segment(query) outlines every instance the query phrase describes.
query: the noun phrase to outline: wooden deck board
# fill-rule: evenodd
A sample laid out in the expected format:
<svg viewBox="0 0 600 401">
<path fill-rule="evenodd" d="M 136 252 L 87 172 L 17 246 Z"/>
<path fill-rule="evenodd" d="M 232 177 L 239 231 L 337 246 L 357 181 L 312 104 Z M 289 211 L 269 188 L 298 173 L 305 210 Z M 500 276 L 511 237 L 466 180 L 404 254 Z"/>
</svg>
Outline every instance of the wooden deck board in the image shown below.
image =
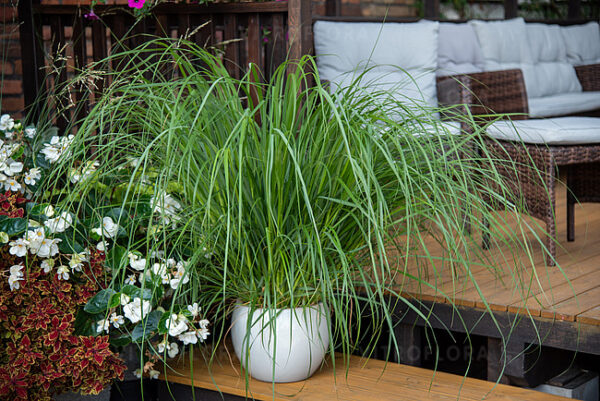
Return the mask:
<svg viewBox="0 0 600 401">
<path fill-rule="evenodd" d="M 530 234 L 527 240 L 531 247 L 530 256 L 523 251 L 516 255 L 508 251 L 507 245 L 492 246 L 487 255 L 496 268 L 494 272 L 479 263 L 472 266 L 471 274 L 477 286 L 462 272 L 455 274 L 440 262 L 435 267 L 422 263 L 417 267 L 416 263 L 408 268 L 408 273 L 426 280 L 437 289 L 417 285 L 413 282 L 404 283 L 403 294 L 427 301 L 454 303 L 462 306 L 528 314 L 596 325 L 600 325 L 600 204 L 584 204 L 575 206 L 575 242 L 566 242 L 566 193 L 564 187 L 557 188 L 557 258 L 560 268 L 546 266 L 543 253 Z M 428 242 L 433 255 L 442 255 L 440 245 Z M 518 219 L 507 214 L 505 218 L 508 225 L 516 227 Z M 523 265 L 518 270 L 515 265 Z"/>
<path fill-rule="evenodd" d="M 382 400 L 393 400 L 397 399 L 417 401 L 494 400 L 527 400 L 532 401 L 553 400 L 565 400 L 563 398 L 520 388 L 439 372 L 419 368 L 352 356 L 347 369 L 341 357 L 337 356 L 335 370 L 330 360 L 320 371 L 304 382 L 271 384 L 251 379 L 247 388 L 245 376 L 235 355 L 230 362 L 228 356 L 214 363 L 209 370 L 204 358 L 197 353 L 193 363 L 193 374 L 190 373 L 189 360 L 183 359 L 166 371 L 162 378 L 171 382 L 189 385 L 199 387 L 244 397 L 248 396 L 257 400 L 308 400 L 312 401 L 329 400 L 352 401 Z"/>
</svg>

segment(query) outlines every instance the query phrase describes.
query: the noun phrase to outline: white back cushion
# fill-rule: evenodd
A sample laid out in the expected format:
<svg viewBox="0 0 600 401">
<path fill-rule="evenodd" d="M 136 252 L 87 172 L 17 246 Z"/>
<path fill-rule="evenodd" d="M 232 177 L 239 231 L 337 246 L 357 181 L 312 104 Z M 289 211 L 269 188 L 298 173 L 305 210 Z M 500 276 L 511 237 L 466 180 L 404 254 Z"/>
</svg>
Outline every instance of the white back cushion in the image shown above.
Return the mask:
<svg viewBox="0 0 600 401">
<path fill-rule="evenodd" d="M 531 23 L 527 23 L 526 28 L 527 36 L 532 54 L 534 64 L 529 79 L 528 91 L 533 86 L 529 97 L 534 98 L 554 95 L 564 93 L 582 92 L 582 88 L 573 66 L 567 62 L 567 50 L 559 25 L 554 25 Z"/>
<path fill-rule="evenodd" d="M 480 72 L 484 71 L 484 61 L 480 46 L 472 26 L 467 23 L 440 23 L 439 31 L 438 67 L 437 76 L 444 76 L 456 74 L 464 74 Z"/>
<path fill-rule="evenodd" d="M 600 25 L 596 22 L 591 22 L 582 25 L 568 26 L 562 27 L 561 31 L 566 45 L 568 61 L 574 65 L 580 65 L 600 63 Z"/>
<path fill-rule="evenodd" d="M 346 87 L 362 74 L 359 85 L 378 90 L 385 90 L 397 100 L 409 103 L 417 103 L 434 107 L 437 105 L 435 69 L 437 65 L 438 35 L 439 23 L 430 21 L 415 23 L 363 23 L 316 21 L 313 28 L 315 50 L 320 79 L 331 82 L 332 90 Z"/>
<path fill-rule="evenodd" d="M 527 40 L 525 23 L 522 18 L 517 18 L 508 20 L 483 22 L 485 21 L 474 20 L 469 22 L 475 30 L 483 55 L 486 70 L 499 69 L 504 65 L 527 64 L 533 64 L 533 58 L 531 49 Z"/>
<path fill-rule="evenodd" d="M 501 70 L 517 68 L 522 70 L 528 97 L 535 98 L 562 93 L 581 92 L 581 87 L 574 70 L 566 61 L 566 47 L 559 28 L 541 24 L 526 24 L 522 18 L 517 19 L 487 22 L 481 21 L 471 21 L 481 47 L 484 60 L 484 67 L 486 71 Z"/>
</svg>

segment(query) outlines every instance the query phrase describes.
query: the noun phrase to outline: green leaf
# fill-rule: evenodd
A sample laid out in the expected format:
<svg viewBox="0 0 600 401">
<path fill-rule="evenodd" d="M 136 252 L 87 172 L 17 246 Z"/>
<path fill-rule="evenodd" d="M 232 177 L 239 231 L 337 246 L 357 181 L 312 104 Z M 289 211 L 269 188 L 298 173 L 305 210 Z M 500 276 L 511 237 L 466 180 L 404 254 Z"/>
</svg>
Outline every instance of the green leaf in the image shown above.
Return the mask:
<svg viewBox="0 0 600 401">
<path fill-rule="evenodd" d="M 154 311 L 147 315 L 146 319 L 138 324 L 133 330 L 131 334 L 131 339 L 135 342 L 139 342 L 143 339 L 149 339 L 154 334 L 153 332 L 157 330 L 159 321 L 161 318 L 163 313 L 159 311 Z"/>
<path fill-rule="evenodd" d="M 66 254 L 81 253 L 85 250 L 84 246 L 79 243 L 73 236 L 73 231 L 69 232 L 58 233 L 54 235 L 55 238 L 59 238 L 62 240 L 59 244 L 59 249 L 62 253 Z"/>
<path fill-rule="evenodd" d="M 27 204 L 28 210 L 28 215 L 34 217 L 40 216 L 42 217 L 46 217 L 45 213 L 45 209 L 50 205 L 47 203 L 39 204 L 33 203 L 35 202 L 31 202 Z"/>
<path fill-rule="evenodd" d="M 93 314 L 104 312 L 108 309 L 110 304 L 112 304 L 112 297 L 117 293 L 112 289 L 108 288 L 100 291 L 90 299 L 84 307 L 84 311 Z"/>
<path fill-rule="evenodd" d="M 26 229 L 28 225 L 28 220 L 24 218 L 10 218 L 6 216 L 0 216 L 0 232 L 5 232 L 10 236 L 14 236 L 23 233 Z"/>
<path fill-rule="evenodd" d="M 107 253 L 105 262 L 107 266 L 111 268 L 114 272 L 118 272 L 120 269 L 125 267 L 129 262 L 126 248 L 123 247 L 117 244 L 114 244 L 111 249 Z"/>
<path fill-rule="evenodd" d="M 110 338 L 109 342 L 112 347 L 122 347 L 131 343 L 131 338 L 128 334 L 124 334 L 120 336 L 115 338 Z"/>
<path fill-rule="evenodd" d="M 159 322 L 158 326 L 159 334 L 166 334 L 168 331 L 167 325 L 167 321 L 169 318 L 170 317 L 170 313 L 166 312 L 168 313 L 164 313 Z"/>
<path fill-rule="evenodd" d="M 83 310 L 80 310 L 77 314 L 75 320 L 73 324 L 74 330 L 74 334 L 79 335 L 86 336 L 90 336 L 98 334 L 95 329 L 95 320 L 91 314 L 87 313 Z"/>
<path fill-rule="evenodd" d="M 132 300 L 135 298 L 141 298 L 145 300 L 149 300 L 152 299 L 152 293 L 151 289 L 148 288 L 142 289 L 136 286 L 130 285 L 126 285 L 121 288 L 121 293 L 128 295 Z"/>
</svg>

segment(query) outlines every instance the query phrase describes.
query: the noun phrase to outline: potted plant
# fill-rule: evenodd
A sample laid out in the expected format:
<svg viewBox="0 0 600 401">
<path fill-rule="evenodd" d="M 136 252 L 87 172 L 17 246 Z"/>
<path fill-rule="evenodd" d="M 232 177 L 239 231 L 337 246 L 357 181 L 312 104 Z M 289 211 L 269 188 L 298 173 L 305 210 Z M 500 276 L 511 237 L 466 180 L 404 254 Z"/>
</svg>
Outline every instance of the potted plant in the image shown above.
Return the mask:
<svg viewBox="0 0 600 401">
<path fill-rule="evenodd" d="M 176 213 L 166 207 L 170 220 L 160 232 L 159 238 L 189 256 L 185 271 L 196 279 L 194 299 L 210 310 L 217 331 L 225 333 L 231 321 L 235 350 L 249 374 L 266 381 L 299 380 L 313 373 L 326 353 L 353 352 L 358 336 L 351 335 L 364 315 L 370 316 L 376 332 L 393 327 L 392 315 L 396 303 L 412 304 L 400 296 L 403 280 L 425 281 L 419 277 L 406 276 L 404 267 L 410 257 L 425 263 L 435 263 L 423 238 L 433 232 L 446 253 L 444 267 L 468 272 L 470 260 L 486 263 L 486 256 L 473 245 L 473 237 L 463 233 L 464 216 L 456 212 L 468 208 L 472 214 L 497 222 L 500 217 L 479 197 L 482 190 L 502 197 L 502 189 L 488 184 L 487 178 L 497 176 L 493 163 L 477 163 L 487 156 L 469 150 L 480 133 L 450 136 L 435 121 L 436 109 L 407 109 L 383 93 L 367 92 L 353 84 L 342 93 L 331 94 L 319 81 L 313 59 L 308 56 L 296 63 L 280 66 L 269 83 L 263 84 L 254 70 L 238 80 L 229 76 L 218 58 L 190 42 L 157 39 L 127 53 L 129 61 L 120 71 L 107 73 L 112 82 L 89 115 L 81 123 L 80 132 L 96 134 L 75 137 L 78 158 L 99 161 L 99 177 L 108 176 L 130 162 L 135 166 L 119 191 L 123 205 L 140 197 L 149 186 L 153 194 L 167 194 L 160 202 L 178 206 Z M 288 366 L 296 356 L 304 361 L 297 374 L 288 375 Z M 474 232 L 498 236 L 494 230 L 479 224 L 473 221 Z M 157 238 L 150 226 L 141 242 Z M 281 348 L 299 342 L 302 350 Z M 87 197 L 86 186 L 76 191 Z M 397 343 L 392 338 L 392 349 L 397 351 Z M 398 109 L 405 109 L 400 119 Z"/>
</svg>

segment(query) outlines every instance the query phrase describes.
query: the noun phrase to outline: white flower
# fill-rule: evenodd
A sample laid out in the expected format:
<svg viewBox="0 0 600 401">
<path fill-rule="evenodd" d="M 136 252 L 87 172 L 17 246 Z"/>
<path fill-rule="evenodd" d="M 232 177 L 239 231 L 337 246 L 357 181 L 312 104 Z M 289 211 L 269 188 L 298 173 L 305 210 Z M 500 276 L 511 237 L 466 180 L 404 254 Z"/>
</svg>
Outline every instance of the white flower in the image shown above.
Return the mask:
<svg viewBox="0 0 600 401">
<path fill-rule="evenodd" d="M 177 270 L 173 275 L 173 279 L 170 280 L 170 287 L 176 290 L 180 283 L 185 284 L 189 282 L 189 275 L 186 274 L 186 270 L 181 263 L 179 266 L 178 264 Z"/>
<path fill-rule="evenodd" d="M 109 319 L 103 319 L 97 322 L 97 333 L 101 333 L 102 331 L 109 332 L 110 323 Z"/>
<path fill-rule="evenodd" d="M 165 344 L 164 340 L 157 345 L 157 352 L 160 354 L 164 353 L 165 349 Z M 167 344 L 167 348 L 169 347 Z"/>
<path fill-rule="evenodd" d="M 167 265 L 165 264 L 159 263 L 155 263 L 152 268 L 152 271 L 154 275 L 158 276 L 162 276 L 167 273 Z"/>
<path fill-rule="evenodd" d="M 87 255 L 84 253 L 80 253 L 78 254 L 73 254 L 69 263 L 69 265 L 73 270 L 81 272 L 83 267 L 83 263 L 87 261 Z"/>
<path fill-rule="evenodd" d="M 16 290 L 20 288 L 20 283 L 18 282 L 24 279 L 21 276 L 11 275 L 10 275 L 8 279 L 9 286 L 11 291 Z"/>
<path fill-rule="evenodd" d="M 13 161 L 9 163 L 4 163 L 2 167 L 4 173 L 8 176 L 12 176 L 21 172 L 22 172 L 23 168 L 23 163 Z"/>
<path fill-rule="evenodd" d="M 143 319 L 147 314 L 151 312 L 152 308 L 151 303 L 146 300 L 142 300 L 138 297 L 131 302 L 124 306 L 123 305 L 123 310 L 125 317 L 131 321 L 132 323 L 136 323 Z"/>
<path fill-rule="evenodd" d="M 107 216 L 103 218 L 101 226 L 97 228 L 92 229 L 92 233 L 93 232 L 100 236 L 106 236 L 110 238 L 115 238 L 118 233 L 119 229 L 119 225 L 114 222 L 112 218 Z"/>
<path fill-rule="evenodd" d="M 199 321 L 198 324 L 201 329 L 207 329 L 208 326 L 210 322 L 206 319 L 203 319 Z"/>
<path fill-rule="evenodd" d="M 110 317 L 109 319 L 111 324 L 116 328 L 118 328 L 125 323 L 123 316 L 117 314 L 113 312 Z"/>
<path fill-rule="evenodd" d="M 120 298 L 120 302 L 123 306 L 129 303 L 131 300 L 130 296 L 126 294 L 121 294 Z"/>
<path fill-rule="evenodd" d="M 25 127 L 24 133 L 27 138 L 32 139 L 36 136 L 37 132 L 36 128 L 34 127 L 27 127 L 26 129 Z"/>
<path fill-rule="evenodd" d="M 41 264 L 41 268 L 43 269 L 44 273 L 49 273 L 52 269 L 54 267 L 54 263 L 55 263 L 54 259 L 45 259 Z"/>
<path fill-rule="evenodd" d="M 198 316 L 201 308 L 198 305 L 198 303 L 193 303 L 192 305 L 188 305 L 187 308 L 188 310 L 194 318 Z"/>
<path fill-rule="evenodd" d="M 57 272 L 58 279 L 67 280 L 69 279 L 69 270 L 67 266 L 66 265 L 62 265 L 58 267 Z"/>
<path fill-rule="evenodd" d="M 72 134 L 67 137 L 52 136 L 50 143 L 44 144 L 44 148 L 41 152 L 43 153 L 45 157 L 50 163 L 54 163 L 58 161 L 61 157 L 69 157 L 70 155 L 69 147 L 73 141 L 74 137 Z"/>
<path fill-rule="evenodd" d="M 177 343 L 173 342 L 172 342 L 168 348 L 168 354 L 169 358 L 174 358 L 179 352 L 179 347 Z"/>
<path fill-rule="evenodd" d="M 105 241 L 101 241 L 96 245 L 96 249 L 101 252 L 105 252 L 107 248 L 109 245 L 110 244 Z"/>
<path fill-rule="evenodd" d="M 163 223 L 166 224 L 170 223 L 172 221 L 176 221 L 181 218 L 176 214 L 181 208 L 181 204 L 169 194 L 165 192 L 163 192 L 152 197 L 150 201 L 154 208 L 154 213 L 157 213 L 161 218 Z"/>
<path fill-rule="evenodd" d="M 4 182 L 4 187 L 5 191 L 9 191 L 16 192 L 21 191 L 22 187 L 15 179 L 11 178 L 10 178 L 5 181 Z"/>
<path fill-rule="evenodd" d="M 10 130 L 14 128 L 14 119 L 13 119 L 7 114 L 5 114 L 0 117 L 0 130 L 5 131 Z"/>
<path fill-rule="evenodd" d="M 18 257 L 24 257 L 27 253 L 27 249 L 28 243 L 25 239 L 21 238 L 14 241 L 10 242 L 10 246 L 9 253 Z"/>
<path fill-rule="evenodd" d="M 43 228 L 39 227 L 33 230 L 29 230 L 26 235 L 26 238 L 29 243 L 30 249 L 40 248 L 39 247 L 41 243 L 45 238 L 45 232 Z"/>
<path fill-rule="evenodd" d="M 34 254 L 42 258 L 46 258 L 54 256 L 59 253 L 58 245 L 62 240 L 58 238 L 52 239 L 44 238 L 39 242 L 38 246 L 34 246 L 30 240 L 30 251 Z"/>
<path fill-rule="evenodd" d="M 13 276 L 19 277 L 23 277 L 23 271 L 22 273 L 23 265 L 21 264 L 17 264 L 19 265 L 14 265 L 10 267 L 10 275 Z"/>
<path fill-rule="evenodd" d="M 146 259 L 139 259 L 133 260 L 135 259 L 130 258 L 130 266 L 134 269 L 139 271 L 143 271 L 145 269 L 146 263 Z"/>
<path fill-rule="evenodd" d="M 62 212 L 58 217 L 46 220 L 44 224 L 49 230 L 52 233 L 63 233 L 66 229 L 70 228 L 73 222 L 73 218 L 70 213 L 66 212 Z"/>
<path fill-rule="evenodd" d="M 152 280 L 150 271 L 145 271 L 144 273 L 140 273 L 138 278 L 138 282 L 140 283 L 143 283 L 144 281 L 148 282 L 149 281 L 151 282 Z"/>
<path fill-rule="evenodd" d="M 55 211 L 52 205 L 48 205 L 44 210 L 44 214 L 49 218 L 50 218 L 54 215 Z"/>
<path fill-rule="evenodd" d="M 182 334 L 177 337 L 180 341 L 182 341 L 184 345 L 195 344 L 196 344 L 198 339 L 196 335 L 196 332 L 192 331 L 188 331 L 188 332 Z"/>
<path fill-rule="evenodd" d="M 141 378 L 142 376 L 142 372 L 140 368 L 139 368 L 134 371 L 134 375 L 138 378 Z"/>
<path fill-rule="evenodd" d="M 181 314 L 177 315 L 178 314 L 172 314 L 170 318 L 167 321 L 166 326 L 170 335 L 174 337 L 179 335 L 188 329 L 187 320 L 185 316 Z"/>
<path fill-rule="evenodd" d="M 136 278 L 135 274 L 130 274 L 125 280 L 125 284 L 132 285 L 134 285 L 136 282 Z"/>
<path fill-rule="evenodd" d="M 152 369 L 148 372 L 150 379 L 158 379 L 160 372 L 156 370 Z"/>
<path fill-rule="evenodd" d="M 14 135 L 14 131 L 6 131 L 5 133 L 5 137 L 9 139 L 12 139 Z"/>
<path fill-rule="evenodd" d="M 197 337 L 199 338 L 201 342 L 205 341 L 210 334 L 210 333 L 207 328 L 202 328 L 196 331 L 196 333 Z"/>
<path fill-rule="evenodd" d="M 38 168 L 30 168 L 29 171 L 24 174 L 24 180 L 27 185 L 34 186 L 41 177 L 41 170 Z"/>
</svg>

